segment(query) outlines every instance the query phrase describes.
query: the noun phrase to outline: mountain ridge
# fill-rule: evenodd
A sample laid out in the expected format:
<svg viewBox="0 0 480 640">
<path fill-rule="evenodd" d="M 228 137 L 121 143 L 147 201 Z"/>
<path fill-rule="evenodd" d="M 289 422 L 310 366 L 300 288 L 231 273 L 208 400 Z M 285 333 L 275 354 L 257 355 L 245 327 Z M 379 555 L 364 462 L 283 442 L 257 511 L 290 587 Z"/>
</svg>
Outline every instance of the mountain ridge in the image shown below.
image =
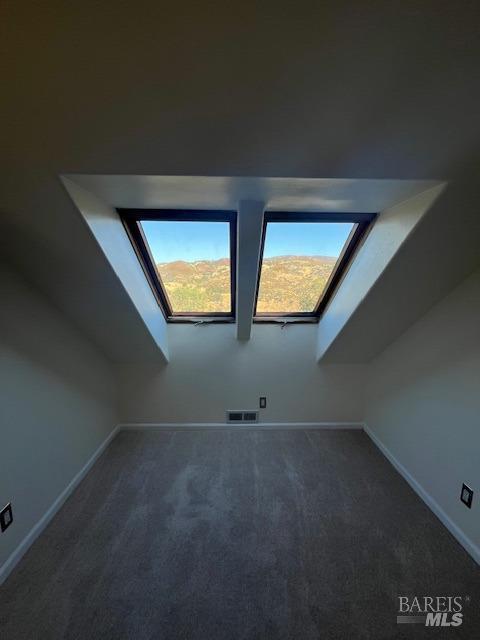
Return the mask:
<svg viewBox="0 0 480 640">
<path fill-rule="evenodd" d="M 263 259 L 257 306 L 257 311 L 261 313 L 292 313 L 313 311 L 320 295 L 328 280 L 336 262 L 336 257 L 318 255 L 308 256 L 285 255 L 269 257 Z M 228 257 L 213 260 L 158 262 L 156 266 L 173 308 L 174 312 L 230 313 L 230 261 Z"/>
</svg>

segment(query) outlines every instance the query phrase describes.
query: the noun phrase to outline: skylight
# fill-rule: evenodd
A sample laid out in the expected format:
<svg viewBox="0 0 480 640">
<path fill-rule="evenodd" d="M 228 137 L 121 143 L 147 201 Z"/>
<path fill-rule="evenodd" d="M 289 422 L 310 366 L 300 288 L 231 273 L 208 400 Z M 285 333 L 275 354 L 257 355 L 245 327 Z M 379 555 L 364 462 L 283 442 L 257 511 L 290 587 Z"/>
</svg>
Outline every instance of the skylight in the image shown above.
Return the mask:
<svg viewBox="0 0 480 640">
<path fill-rule="evenodd" d="M 261 266 L 259 276 L 255 316 L 257 320 L 279 317 L 317 318 L 323 309 L 346 268 L 349 260 L 373 216 L 369 214 L 319 214 L 267 213 L 265 217 Z"/>
<path fill-rule="evenodd" d="M 129 211 L 121 212 L 125 224 L 160 304 L 169 320 L 185 320 L 191 317 L 210 317 L 217 320 L 233 320 L 235 304 L 234 273 L 235 269 L 235 228 L 236 215 L 230 212 L 148 211 Z"/>
</svg>

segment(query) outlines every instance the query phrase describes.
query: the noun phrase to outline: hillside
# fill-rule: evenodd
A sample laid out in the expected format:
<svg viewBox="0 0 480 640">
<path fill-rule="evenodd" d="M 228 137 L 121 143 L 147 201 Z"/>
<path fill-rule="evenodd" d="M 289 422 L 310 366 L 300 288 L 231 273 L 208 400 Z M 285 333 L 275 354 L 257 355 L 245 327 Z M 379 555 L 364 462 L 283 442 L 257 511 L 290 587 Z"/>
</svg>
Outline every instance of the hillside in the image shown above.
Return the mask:
<svg viewBox="0 0 480 640">
<path fill-rule="evenodd" d="M 326 283 L 335 263 L 335 258 L 320 256 L 281 256 L 263 259 L 261 287 L 259 291 L 258 312 L 293 312 L 313 310 L 321 291 Z M 158 264 L 157 267 L 175 312 L 228 312 L 230 308 L 230 276 L 229 259 L 189 262 L 180 261 Z"/>
<path fill-rule="evenodd" d="M 313 310 L 336 262 L 336 258 L 321 256 L 282 256 L 273 258 L 268 258 L 263 260 L 262 274 L 257 306 L 257 312 L 290 312 L 309 311 Z"/>
</svg>

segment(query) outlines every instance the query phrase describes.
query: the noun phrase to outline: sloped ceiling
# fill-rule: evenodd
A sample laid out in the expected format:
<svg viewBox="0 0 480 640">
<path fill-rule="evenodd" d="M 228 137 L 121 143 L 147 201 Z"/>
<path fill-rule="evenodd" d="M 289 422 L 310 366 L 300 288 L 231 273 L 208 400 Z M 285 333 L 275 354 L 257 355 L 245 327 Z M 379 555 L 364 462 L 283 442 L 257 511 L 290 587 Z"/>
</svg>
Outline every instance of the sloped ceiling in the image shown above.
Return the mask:
<svg viewBox="0 0 480 640">
<path fill-rule="evenodd" d="M 480 128 L 478 115 L 480 50 L 478 2 L 338 2 L 320 3 L 263 2 L 259 3 L 109 3 L 2 3 L 0 21 L 0 58 L 2 67 L 0 201 L 2 255 L 34 282 L 114 360 L 154 357 L 143 325 L 57 178 L 66 173 L 403 179 L 478 180 Z M 462 212 L 452 209 L 451 215 L 461 217 Z"/>
</svg>

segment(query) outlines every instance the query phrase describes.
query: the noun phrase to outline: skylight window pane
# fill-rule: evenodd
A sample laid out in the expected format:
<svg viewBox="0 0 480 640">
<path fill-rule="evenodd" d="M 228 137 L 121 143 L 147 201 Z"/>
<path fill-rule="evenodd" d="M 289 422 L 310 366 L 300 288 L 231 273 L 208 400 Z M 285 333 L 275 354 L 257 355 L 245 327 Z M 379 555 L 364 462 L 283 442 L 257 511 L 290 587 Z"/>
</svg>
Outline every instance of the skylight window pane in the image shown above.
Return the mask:
<svg viewBox="0 0 480 640">
<path fill-rule="evenodd" d="M 230 314 L 232 309 L 231 298 L 230 229 L 229 223 L 225 221 L 189 221 L 143 220 L 140 224 L 156 269 L 169 301 L 173 314 Z"/>
<path fill-rule="evenodd" d="M 352 231 L 356 225 L 350 222 L 335 223 L 331 222 L 267 222 L 256 312 L 260 314 L 282 314 L 313 313 L 325 289 L 330 277 Z"/>
</svg>

